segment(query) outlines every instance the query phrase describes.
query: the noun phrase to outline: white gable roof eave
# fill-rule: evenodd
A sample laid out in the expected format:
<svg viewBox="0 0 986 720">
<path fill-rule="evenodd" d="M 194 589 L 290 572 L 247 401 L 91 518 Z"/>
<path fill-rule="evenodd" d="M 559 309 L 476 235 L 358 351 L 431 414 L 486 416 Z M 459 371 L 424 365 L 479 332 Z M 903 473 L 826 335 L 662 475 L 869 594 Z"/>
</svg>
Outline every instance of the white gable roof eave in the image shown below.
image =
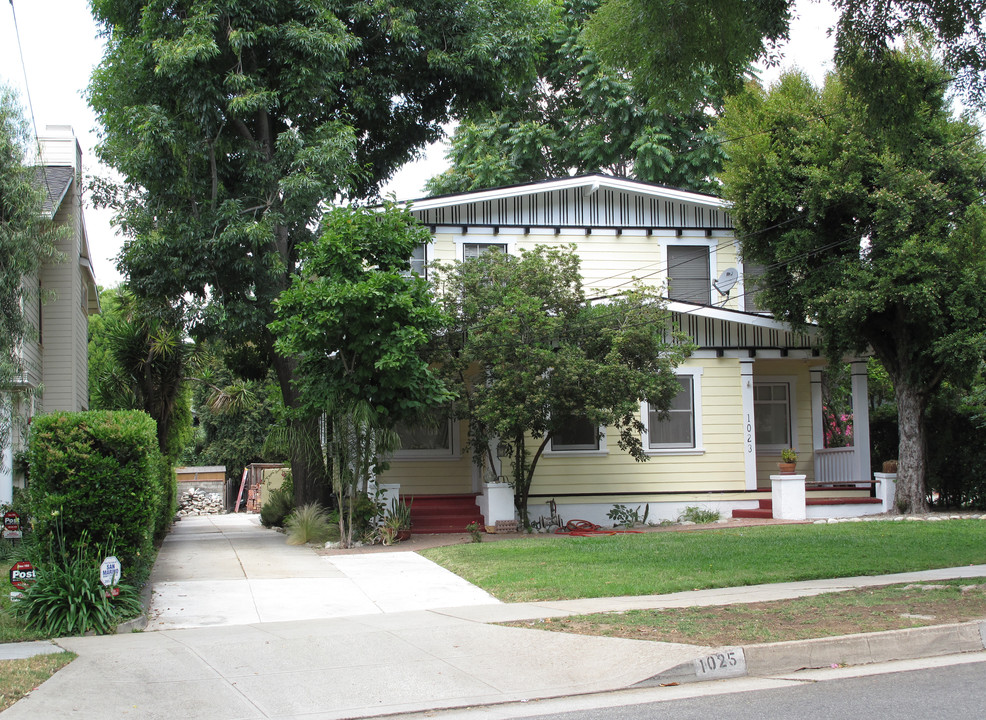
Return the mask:
<svg viewBox="0 0 986 720">
<path fill-rule="evenodd" d="M 485 190 L 467 192 L 407 201 L 412 207 L 412 211 L 421 211 L 436 208 L 476 203 L 575 188 L 584 188 L 587 194 L 595 193 L 600 188 L 624 192 L 628 192 L 705 206 L 718 209 L 728 209 L 727 202 L 714 196 L 686 191 L 634 180 L 603 175 L 584 175 L 559 179 L 542 181 Z"/>
</svg>

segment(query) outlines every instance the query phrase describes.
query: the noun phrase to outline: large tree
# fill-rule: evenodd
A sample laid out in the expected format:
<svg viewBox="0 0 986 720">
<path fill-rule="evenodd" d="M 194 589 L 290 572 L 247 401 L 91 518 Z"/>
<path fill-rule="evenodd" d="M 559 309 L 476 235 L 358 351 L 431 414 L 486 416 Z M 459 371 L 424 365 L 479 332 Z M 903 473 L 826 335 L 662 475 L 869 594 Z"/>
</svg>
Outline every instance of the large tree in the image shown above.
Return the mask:
<svg viewBox="0 0 986 720">
<path fill-rule="evenodd" d="M 589 43 L 609 63 L 632 72 L 649 93 L 664 100 L 684 99 L 691 102 L 706 90 L 710 78 L 718 92 L 729 93 L 740 89 L 743 77 L 753 61 L 777 62 L 780 46 L 787 38 L 797 0 L 705 0 L 701 2 L 682 2 L 678 0 L 604 0 L 586 30 Z M 860 50 L 872 57 L 880 54 L 904 36 L 916 32 L 933 39 L 941 50 L 946 68 L 957 74 L 957 83 L 974 101 L 982 101 L 986 84 L 986 3 L 981 0 L 830 0 L 841 13 L 836 30 L 837 59 L 848 58 Z"/>
<path fill-rule="evenodd" d="M 31 332 L 31 327 L 23 312 L 26 301 L 34 295 L 37 303 L 38 284 L 36 276 L 44 261 L 54 256 L 59 230 L 44 212 L 45 193 L 42 174 L 26 163 L 31 151 L 30 137 L 15 94 L 0 84 L 0 449 L 8 445 L 11 419 L 11 403 L 10 384 L 25 370 L 18 349 Z"/>
<path fill-rule="evenodd" d="M 452 167 L 427 183 L 431 195 L 461 192 L 579 174 L 602 172 L 699 192 L 713 192 L 723 153 L 709 131 L 719 101 L 702 93 L 698 102 L 683 110 L 649 106 L 648 99 L 625 74 L 606 69 L 580 39 L 582 27 L 599 0 L 564 0 L 543 48 L 536 75 L 514 89 L 504 103 L 495 108 L 480 108 L 456 128 L 447 157 Z"/>
<path fill-rule="evenodd" d="M 769 92 L 756 86 L 728 103 L 719 127 L 733 140 L 723 176 L 725 196 L 732 204 L 744 259 L 764 264 L 763 299 L 772 312 L 797 327 L 816 319 L 827 353 L 833 360 L 872 349 L 892 380 L 900 419 L 898 509 L 915 512 L 927 510 L 924 412 L 930 397 L 945 379 L 958 384 L 974 376 L 985 348 L 986 300 L 981 283 L 986 274 L 986 209 L 984 205 L 986 153 L 979 139 L 982 130 L 950 113 L 948 97 L 949 73 L 919 50 L 888 52 L 875 61 L 861 53 L 818 90 L 803 75 L 787 74 Z"/>
<path fill-rule="evenodd" d="M 129 237 L 121 257 L 132 288 L 140 295 L 166 297 L 176 302 L 189 295 L 210 299 L 220 310 L 207 314 L 199 332 L 222 334 L 230 345 L 249 344 L 259 365 L 274 367 L 286 406 L 297 407 L 296 358 L 276 351 L 268 324 L 273 318 L 273 300 L 287 287 L 298 268 L 298 245 L 311 240 L 324 203 L 338 196 L 365 197 L 442 130 L 441 125 L 478 101 L 494 102 L 516 73 L 524 73 L 545 13 L 540 0 L 369 0 L 329 3 L 313 0 L 92 0 L 93 11 L 107 38 L 107 52 L 92 81 L 89 98 L 105 129 L 99 155 L 125 178 L 120 186 L 104 188 L 103 200 L 118 208 L 118 222 Z M 323 471 L 316 455 L 292 452 L 292 467 L 297 503 L 319 496 Z M 293 418 L 294 433 L 318 438 L 314 418 Z"/>
<path fill-rule="evenodd" d="M 494 442 L 509 459 L 516 506 L 522 520 L 528 526 L 528 498 L 538 461 L 554 436 L 573 427 L 573 423 L 616 428 L 619 446 L 639 461 L 647 460 L 641 442 L 640 400 L 666 412 L 680 385 L 673 371 L 691 349 L 679 336 L 668 334 L 671 319 L 657 291 L 640 288 L 610 298 L 607 304 L 590 305 L 582 285 L 579 260 L 574 248 L 538 246 L 516 257 L 490 251 L 477 258 L 435 267 L 433 283 L 450 322 L 435 339 L 435 361 L 459 397 L 457 415 L 469 421 L 469 438 L 473 456 L 485 475 L 496 468 Z"/>
</svg>

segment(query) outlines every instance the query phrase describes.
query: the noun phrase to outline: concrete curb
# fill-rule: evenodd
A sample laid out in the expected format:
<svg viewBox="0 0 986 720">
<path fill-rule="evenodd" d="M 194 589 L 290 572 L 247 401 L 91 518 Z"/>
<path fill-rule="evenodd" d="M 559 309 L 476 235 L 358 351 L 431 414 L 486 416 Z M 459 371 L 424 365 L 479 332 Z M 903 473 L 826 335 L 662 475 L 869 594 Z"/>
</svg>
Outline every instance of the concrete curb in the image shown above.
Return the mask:
<svg viewBox="0 0 986 720">
<path fill-rule="evenodd" d="M 125 634 L 144 630 L 147 626 L 149 621 L 148 616 L 151 604 L 152 594 L 152 587 L 149 580 L 141 587 L 140 598 L 142 609 L 141 614 L 135 618 L 123 622 L 118 625 L 116 630 L 116 634 Z"/>
<path fill-rule="evenodd" d="M 986 650 L 986 621 L 972 621 L 963 623 L 795 641 L 720 648 L 690 662 L 681 664 L 633 686 L 640 687 L 704 681 L 746 676 L 770 676 L 804 669 L 866 664 Z"/>
</svg>

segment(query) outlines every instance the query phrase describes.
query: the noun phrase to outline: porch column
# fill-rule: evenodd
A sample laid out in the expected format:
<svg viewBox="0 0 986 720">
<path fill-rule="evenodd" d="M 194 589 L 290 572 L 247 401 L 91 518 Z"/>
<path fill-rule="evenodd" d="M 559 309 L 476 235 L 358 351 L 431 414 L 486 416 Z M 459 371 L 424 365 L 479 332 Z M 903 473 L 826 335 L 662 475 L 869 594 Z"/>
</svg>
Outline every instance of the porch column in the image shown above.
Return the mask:
<svg viewBox="0 0 986 720">
<path fill-rule="evenodd" d="M 871 480 L 870 447 L 868 409 L 868 385 L 867 360 L 854 360 L 851 364 L 851 380 L 853 415 L 854 479 L 861 481 Z"/>
<path fill-rule="evenodd" d="M 812 428 L 812 450 L 824 449 L 824 428 L 822 382 L 823 367 L 814 367 L 809 369 L 810 377 L 811 406 Z"/>
<path fill-rule="evenodd" d="M 742 426 L 744 446 L 744 459 L 746 490 L 757 490 L 757 473 L 755 429 L 754 395 L 753 388 L 753 367 L 754 359 L 740 359 L 740 369 L 743 421 Z"/>
</svg>

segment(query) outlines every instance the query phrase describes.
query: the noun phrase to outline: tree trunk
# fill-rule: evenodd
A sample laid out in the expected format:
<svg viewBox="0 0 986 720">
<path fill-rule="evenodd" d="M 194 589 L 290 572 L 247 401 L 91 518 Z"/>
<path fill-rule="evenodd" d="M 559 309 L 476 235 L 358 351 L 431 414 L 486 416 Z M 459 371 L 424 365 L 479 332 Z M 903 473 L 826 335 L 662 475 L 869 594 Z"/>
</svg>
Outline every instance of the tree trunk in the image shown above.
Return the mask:
<svg viewBox="0 0 986 720">
<path fill-rule="evenodd" d="M 928 512 L 929 508 L 926 491 L 927 459 L 924 414 L 927 403 L 927 394 L 920 391 L 902 380 L 894 384 L 898 410 L 899 440 L 898 460 L 899 464 L 894 507 L 891 512 L 915 514 Z"/>
<path fill-rule="evenodd" d="M 292 418 L 288 420 L 289 439 L 289 453 L 294 494 L 295 507 L 316 501 L 326 506 L 329 490 L 325 481 L 325 471 L 321 453 L 318 418 Z M 296 409 L 298 405 L 298 391 L 292 382 L 297 366 L 297 361 L 272 352 L 273 362 L 285 406 L 290 409 Z"/>
</svg>

